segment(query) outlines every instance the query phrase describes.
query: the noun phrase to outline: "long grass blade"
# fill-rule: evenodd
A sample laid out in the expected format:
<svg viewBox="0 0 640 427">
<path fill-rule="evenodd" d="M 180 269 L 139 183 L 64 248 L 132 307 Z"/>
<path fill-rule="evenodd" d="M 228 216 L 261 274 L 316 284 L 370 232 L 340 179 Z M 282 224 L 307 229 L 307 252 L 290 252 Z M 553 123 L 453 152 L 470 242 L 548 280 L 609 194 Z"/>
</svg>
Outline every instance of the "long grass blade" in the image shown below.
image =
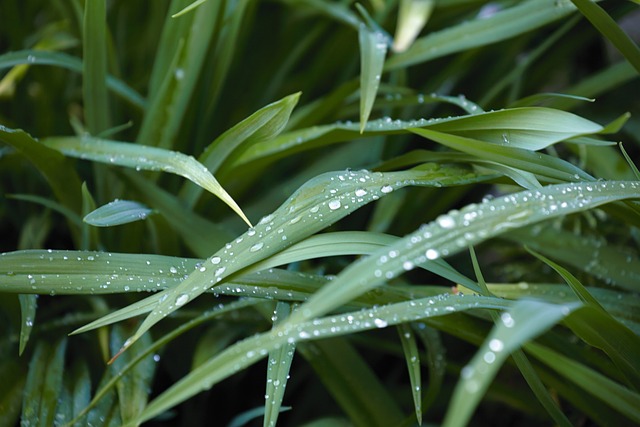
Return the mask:
<svg viewBox="0 0 640 427">
<path fill-rule="evenodd" d="M 195 183 L 218 197 L 236 212 L 247 224 L 251 224 L 235 201 L 231 197 L 222 187 L 206 167 L 190 156 L 174 151 L 136 144 L 105 140 L 94 138 L 88 138 L 58 137 L 45 140 L 47 146 L 63 153 L 68 156 L 91 160 L 102 163 L 111 164 L 142 170 L 162 171 L 182 176 Z"/>
</svg>

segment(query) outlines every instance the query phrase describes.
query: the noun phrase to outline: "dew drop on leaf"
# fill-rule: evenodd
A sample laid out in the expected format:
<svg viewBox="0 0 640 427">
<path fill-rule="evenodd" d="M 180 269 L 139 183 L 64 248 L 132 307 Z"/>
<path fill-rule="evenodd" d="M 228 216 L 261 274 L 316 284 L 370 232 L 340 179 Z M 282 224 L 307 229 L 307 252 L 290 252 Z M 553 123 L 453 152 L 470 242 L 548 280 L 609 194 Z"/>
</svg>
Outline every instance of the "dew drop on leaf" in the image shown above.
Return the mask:
<svg viewBox="0 0 640 427">
<path fill-rule="evenodd" d="M 341 206 L 341 202 L 338 200 L 336 199 L 329 201 L 328 205 L 331 210 L 335 210 L 340 208 Z"/>
<path fill-rule="evenodd" d="M 181 306 L 187 303 L 189 299 L 189 296 L 186 294 L 182 294 L 177 297 L 176 302 L 175 301 L 176 306 Z"/>
</svg>

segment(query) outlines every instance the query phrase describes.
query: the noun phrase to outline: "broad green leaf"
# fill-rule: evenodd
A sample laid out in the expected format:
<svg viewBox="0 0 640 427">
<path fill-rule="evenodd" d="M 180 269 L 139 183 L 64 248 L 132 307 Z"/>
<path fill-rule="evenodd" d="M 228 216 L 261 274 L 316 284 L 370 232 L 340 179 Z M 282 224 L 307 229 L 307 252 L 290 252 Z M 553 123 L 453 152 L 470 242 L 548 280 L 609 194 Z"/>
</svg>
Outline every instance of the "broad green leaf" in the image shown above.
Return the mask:
<svg viewBox="0 0 640 427">
<path fill-rule="evenodd" d="M 607 377 L 591 369 L 577 361 L 535 343 L 529 343 L 526 347 L 526 351 L 553 369 L 556 373 L 580 388 L 584 392 L 592 395 L 636 423 L 640 423 L 640 395 L 636 392 L 630 390 L 613 381 Z"/>
<path fill-rule="evenodd" d="M 83 90 L 84 112 L 87 128 L 90 134 L 97 135 L 110 128 L 109 105 L 106 82 L 107 72 L 107 35 L 106 0 L 93 0 L 85 3 L 83 29 Z"/>
<path fill-rule="evenodd" d="M 102 206 L 86 215 L 82 220 L 91 225 L 99 227 L 106 227 L 124 224 L 146 219 L 154 211 L 141 203 L 127 200 L 114 200 L 114 201 Z"/>
<path fill-rule="evenodd" d="M 410 325 L 406 324 L 401 324 L 397 326 L 408 369 L 414 405 L 415 413 L 418 425 L 422 425 L 422 388 L 420 358 L 417 346 L 416 338 Z"/>
<path fill-rule="evenodd" d="M 554 21 L 558 20 L 575 11 L 575 7 L 570 2 L 551 0 L 531 0 L 518 3 L 514 6 L 500 11 L 488 18 L 478 18 L 449 27 L 416 40 L 410 48 L 393 56 L 387 61 L 386 68 L 390 70 L 402 68 L 454 53 L 479 47 L 505 40 L 543 26 Z"/>
<path fill-rule="evenodd" d="M 453 426 L 466 425 L 471 419 L 473 412 L 499 369 L 512 352 L 544 332 L 559 322 L 571 312 L 580 306 L 579 304 L 556 305 L 535 301 L 522 300 L 517 302 L 507 311 L 500 315 L 501 323 L 497 325 L 478 350 L 470 363 L 461 370 L 461 378 L 456 387 L 443 424 L 445 426 Z"/>
<path fill-rule="evenodd" d="M 551 179 L 562 181 L 574 181 L 580 179 L 588 181 L 595 179 L 579 168 L 564 160 L 548 155 L 519 148 L 493 144 L 478 140 L 440 132 L 429 129 L 412 129 L 412 132 L 451 148 L 491 161 L 498 162 L 504 165 Z"/>
<path fill-rule="evenodd" d="M 63 52 L 59 52 L 35 50 L 19 50 L 21 51 L 8 52 L 0 55 L 0 70 L 16 66 L 22 64 L 45 65 L 55 66 L 79 73 L 83 73 L 83 63 L 80 59 L 67 54 Z M 144 108 L 146 104 L 146 100 L 123 81 L 108 74 L 106 78 L 106 83 L 108 88 L 131 104 L 139 108 Z"/>
<path fill-rule="evenodd" d="M 162 171 L 182 176 L 190 180 L 218 197 L 236 212 L 250 226 L 250 222 L 245 216 L 241 209 L 221 186 L 207 168 L 192 157 L 178 152 L 137 144 L 90 138 L 59 137 L 46 139 L 45 145 L 61 152 L 68 156 L 80 158 L 108 164 L 112 164 L 142 170 Z"/>
<path fill-rule="evenodd" d="M 594 2 L 589 0 L 570 0 L 586 18 L 591 22 L 594 27 L 614 45 L 634 68 L 640 73 L 640 48 L 600 6 Z"/>
<path fill-rule="evenodd" d="M 235 162 L 236 166 L 265 157 L 277 158 L 300 151 L 368 136 L 401 134 L 416 128 L 427 129 L 491 142 L 495 145 L 538 150 L 561 141 L 579 136 L 601 132 L 604 128 L 600 125 L 573 114 L 553 109 L 538 107 L 526 107 L 488 112 L 481 112 L 465 99 L 455 98 L 462 104 L 467 103 L 467 107 L 475 114 L 441 119 L 423 119 L 406 121 L 394 120 L 388 117 L 370 121 L 365 125 L 363 136 L 359 132 L 359 124 L 346 122 L 291 131 L 270 140 L 253 146 L 243 153 Z"/>
<path fill-rule="evenodd" d="M 393 45 L 393 51 L 397 53 L 407 50 L 422 30 L 427 22 L 436 3 L 432 0 L 401 0 L 399 6 L 398 17 Z"/>
<path fill-rule="evenodd" d="M 387 36 L 379 30 L 370 28 L 364 24 L 360 24 L 359 29 L 359 40 L 361 61 L 360 80 L 360 133 L 363 133 L 372 109 L 378 90 L 380 84 L 383 66 L 388 46 Z"/>
<path fill-rule="evenodd" d="M 29 339 L 35 321 L 37 305 L 37 295 L 18 294 L 20 303 L 21 313 L 20 341 L 19 348 L 19 354 L 22 355 Z"/>
<path fill-rule="evenodd" d="M 402 172 L 390 173 L 373 173 L 365 170 L 356 172 L 352 171 L 326 173 L 309 181 L 291 196 L 279 209 L 265 217 L 255 226 L 208 258 L 200 267 L 176 287 L 162 293 L 162 300 L 142 324 L 139 330 L 127 344 L 131 344 L 142 334 L 166 316 L 197 297 L 211 287 L 258 262 L 281 251 L 295 243 L 332 224 L 357 209 L 397 189 L 410 185 L 440 186 L 461 184 L 477 177 L 473 173 L 461 174 L 456 168 L 450 169 L 433 166 L 422 170 L 416 169 Z"/>
</svg>

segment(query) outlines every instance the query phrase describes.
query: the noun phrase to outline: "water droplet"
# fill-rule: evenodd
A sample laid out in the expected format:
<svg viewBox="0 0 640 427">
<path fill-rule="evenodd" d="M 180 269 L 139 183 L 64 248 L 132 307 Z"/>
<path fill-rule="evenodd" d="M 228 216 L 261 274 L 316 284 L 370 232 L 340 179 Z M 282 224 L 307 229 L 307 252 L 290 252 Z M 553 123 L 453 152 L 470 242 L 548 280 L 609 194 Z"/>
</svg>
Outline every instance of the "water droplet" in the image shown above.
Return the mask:
<svg viewBox="0 0 640 427">
<path fill-rule="evenodd" d="M 390 185 L 386 185 L 382 187 L 380 191 L 383 193 L 387 194 L 393 191 L 393 187 L 390 186 Z"/>
<path fill-rule="evenodd" d="M 171 272 L 169 273 L 176 274 L 177 272 L 177 271 L 176 267 L 172 266 L 171 266 L 169 270 Z"/>
<path fill-rule="evenodd" d="M 387 326 L 388 324 L 388 322 L 383 319 L 377 318 L 374 320 L 374 324 L 379 328 L 383 328 Z"/>
<path fill-rule="evenodd" d="M 181 306 L 187 303 L 189 299 L 189 295 L 186 294 L 182 294 L 178 296 L 175 302 L 176 306 Z"/>
<path fill-rule="evenodd" d="M 250 248 L 250 252 L 254 252 L 258 251 L 263 248 L 264 244 L 263 242 L 259 242 L 255 244 Z"/>
<path fill-rule="evenodd" d="M 505 326 L 505 327 L 510 328 L 514 326 L 515 325 L 515 321 L 510 314 L 506 312 L 501 314 L 501 320 Z"/>
<path fill-rule="evenodd" d="M 430 260 L 434 260 L 438 258 L 439 257 L 439 253 L 437 250 L 430 248 L 432 249 L 428 249 L 425 253 L 425 256 Z"/>
<path fill-rule="evenodd" d="M 495 338 L 490 340 L 489 344 L 489 348 L 493 351 L 495 352 L 499 352 L 503 350 L 504 348 L 504 343 L 500 340 Z"/>
<path fill-rule="evenodd" d="M 449 215 L 442 215 L 437 218 L 437 223 L 443 228 L 447 229 L 452 228 L 455 226 L 455 222 L 453 218 Z"/>
<path fill-rule="evenodd" d="M 185 74 L 184 70 L 181 68 L 177 68 L 175 71 L 175 77 L 177 80 L 181 80 L 184 78 Z"/>
<path fill-rule="evenodd" d="M 211 258 L 211 262 L 215 265 L 219 264 L 221 262 L 221 258 L 219 256 L 215 256 Z"/>
<path fill-rule="evenodd" d="M 226 269 L 226 267 L 220 267 L 215 271 L 214 276 L 217 277 L 221 276 L 225 271 Z"/>
<path fill-rule="evenodd" d="M 488 352 L 486 352 L 483 357 L 484 361 L 489 364 L 493 363 L 496 359 L 496 356 L 494 352 L 490 351 Z"/>
<path fill-rule="evenodd" d="M 406 271 L 412 270 L 414 267 L 414 263 L 410 261 L 404 261 L 402 265 L 403 269 Z"/>
<path fill-rule="evenodd" d="M 340 200 L 336 199 L 329 201 L 328 205 L 331 210 L 335 210 L 340 208 L 341 207 L 341 203 Z"/>
</svg>

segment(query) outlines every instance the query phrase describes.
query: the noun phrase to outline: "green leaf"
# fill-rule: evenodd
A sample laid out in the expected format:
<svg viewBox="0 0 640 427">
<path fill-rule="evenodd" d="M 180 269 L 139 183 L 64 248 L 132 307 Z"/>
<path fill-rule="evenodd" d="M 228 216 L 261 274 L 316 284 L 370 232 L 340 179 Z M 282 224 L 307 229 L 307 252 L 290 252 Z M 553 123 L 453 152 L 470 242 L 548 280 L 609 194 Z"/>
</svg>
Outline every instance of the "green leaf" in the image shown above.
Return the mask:
<svg viewBox="0 0 640 427">
<path fill-rule="evenodd" d="M 29 339 L 35 321 L 37 305 L 37 295 L 32 295 L 20 294 L 19 297 L 21 312 L 21 324 L 20 333 L 19 354 L 22 355 Z"/>
<path fill-rule="evenodd" d="M 234 210 L 246 223 L 251 224 L 240 208 L 222 187 L 206 167 L 192 157 L 178 152 L 137 144 L 105 140 L 94 138 L 56 137 L 58 138 L 48 138 L 44 143 L 49 147 L 59 151 L 68 156 L 80 158 L 108 164 L 112 164 L 142 170 L 162 171 L 182 176 L 190 180 L 218 197 Z"/>
<path fill-rule="evenodd" d="M 569 2 L 559 2 L 555 0 L 531 0 L 519 3 L 515 6 L 502 10 L 487 18 L 478 18 L 452 26 L 418 39 L 410 48 L 388 59 L 386 68 L 390 70 L 402 68 L 454 53 L 459 52 L 505 40 L 532 30 L 562 18 L 574 11 L 575 7 Z"/>
<path fill-rule="evenodd" d="M 264 357 L 267 352 L 277 348 L 286 343 L 305 341 L 338 336 L 414 321 L 430 317 L 447 315 L 459 311 L 481 308 L 504 309 L 510 306 L 509 302 L 495 298 L 477 297 L 461 297 L 449 294 L 442 294 L 437 296 L 381 306 L 370 309 L 336 315 L 305 322 L 293 323 L 289 319 L 265 334 L 253 336 L 235 344 L 191 372 L 149 404 L 137 422 L 143 422 L 172 407 L 199 392 L 210 388 L 218 382 L 249 366 Z M 301 351 L 302 345 L 297 347 Z"/>
<path fill-rule="evenodd" d="M 121 418 L 124 422 L 134 419 L 140 414 L 146 405 L 148 399 L 155 370 L 155 362 L 152 355 L 146 351 L 152 343 L 151 339 L 148 335 L 140 341 L 140 342 L 131 352 L 115 361 L 111 367 L 115 376 L 120 378 L 116 384 Z M 122 325 L 116 325 L 111 332 L 110 346 L 112 351 L 116 351 L 123 343 L 130 331 L 126 331 Z M 136 360 L 136 364 L 123 375 L 123 369 L 134 360 Z M 146 356 L 139 358 L 138 357 L 143 352 Z"/>
<path fill-rule="evenodd" d="M 587 19 L 593 24 L 595 28 L 613 44 L 622 54 L 633 67 L 640 73 L 640 48 L 600 6 L 594 2 L 589 0 L 571 0 L 572 2 Z"/>
<path fill-rule="evenodd" d="M 373 106 L 378 90 L 380 84 L 383 66 L 388 46 L 388 41 L 386 35 L 377 29 L 371 29 L 364 24 L 360 24 L 359 29 L 359 40 L 361 59 L 360 86 L 360 133 L 363 133 Z"/>
<path fill-rule="evenodd" d="M 139 330 L 127 344 L 131 344 L 142 334 L 167 315 L 194 299 L 211 287 L 258 262 L 285 249 L 293 244 L 330 225 L 362 206 L 404 186 L 413 185 L 440 186 L 450 184 L 459 184 L 476 177 L 473 173 L 462 175 L 452 172 L 457 169 L 439 168 L 437 165 L 423 170 L 412 170 L 394 173 L 372 173 L 368 171 L 328 173 L 319 176 L 309 181 L 297 191 L 276 211 L 262 219 L 257 225 L 210 257 L 194 272 L 176 287 L 163 293 L 161 302 L 144 321 Z"/>
<path fill-rule="evenodd" d="M 624 387 L 601 374 L 570 358 L 535 343 L 528 343 L 526 351 L 551 368 L 558 374 L 578 387 L 585 392 L 601 400 L 614 409 L 636 423 L 640 422 L 640 395 Z"/>
<path fill-rule="evenodd" d="M 289 318 L 292 323 L 324 314 L 365 292 L 423 263 L 453 254 L 490 238 L 514 229 L 555 217 L 585 210 L 607 203 L 628 198 L 638 198 L 639 182 L 599 182 L 595 183 L 573 183 L 547 186 L 539 190 L 516 193 L 478 204 L 469 205 L 459 211 L 451 211 L 387 247 L 376 252 L 369 257 L 357 261 L 342 271 L 338 278 L 320 290 Z"/>
<path fill-rule="evenodd" d="M 461 370 L 461 379 L 456 387 L 443 424 L 445 426 L 453 426 L 466 425 L 470 420 L 475 409 L 498 370 L 512 352 L 544 332 L 560 321 L 572 311 L 579 307 L 579 304 L 556 305 L 535 301 L 520 300 L 516 302 L 511 309 L 501 315 L 501 324 L 497 325 L 478 350 L 470 363 Z"/>
<path fill-rule="evenodd" d="M 38 50 L 21 50 L 5 53 L 0 56 L 0 70 L 16 66 L 21 64 L 44 65 L 49 65 L 58 67 L 81 73 L 83 72 L 83 62 L 79 59 L 62 52 L 57 52 Z M 144 108 L 146 104 L 146 100 L 138 93 L 121 80 L 109 74 L 106 78 L 107 87 L 122 98 L 138 108 Z"/>
<path fill-rule="evenodd" d="M 58 152 L 39 143 L 27 133 L 21 130 L 10 129 L 0 125 L 0 140 L 12 146 L 28 159 L 39 171 L 45 178 L 51 187 L 58 200 L 67 208 L 73 212 L 79 212 L 81 204 L 81 197 L 80 193 L 81 183 L 73 167 L 68 160 Z"/>
<path fill-rule="evenodd" d="M 41 341 L 36 348 L 32 357 L 23 396 L 23 406 L 21 422 L 32 425 L 43 426 L 52 426 L 55 418 L 59 395 L 62 389 L 64 362 L 67 340 L 63 339 L 53 347 Z"/>
<path fill-rule="evenodd" d="M 406 324 L 400 324 L 397 328 L 407 364 L 410 380 L 416 418 L 419 426 L 422 424 L 422 389 L 420 357 L 415 336 L 410 325 Z"/>
<path fill-rule="evenodd" d="M 401 0 L 400 2 L 393 46 L 393 51 L 397 53 L 407 50 L 419 34 L 427 22 L 436 3 L 432 0 Z"/>
<path fill-rule="evenodd" d="M 288 381 L 290 368 L 295 352 L 295 344 L 291 343 L 287 343 L 279 348 L 269 352 L 267 367 L 267 377 L 265 395 L 265 409 L 263 427 L 275 427 L 281 408 L 285 390 Z M 273 315 L 275 325 L 288 316 L 290 311 L 290 307 L 287 303 L 278 302 Z"/>
<path fill-rule="evenodd" d="M 91 225 L 99 227 L 106 227 L 124 224 L 146 219 L 149 214 L 153 213 L 153 210 L 138 202 L 123 200 L 114 200 L 114 201 L 102 206 L 86 215 L 82 220 Z"/>
<path fill-rule="evenodd" d="M 106 83 L 107 73 L 107 53 L 106 0 L 92 0 L 85 4 L 83 28 L 83 90 L 84 112 L 87 128 L 92 135 L 97 135 L 110 127 L 109 102 Z"/>
</svg>

